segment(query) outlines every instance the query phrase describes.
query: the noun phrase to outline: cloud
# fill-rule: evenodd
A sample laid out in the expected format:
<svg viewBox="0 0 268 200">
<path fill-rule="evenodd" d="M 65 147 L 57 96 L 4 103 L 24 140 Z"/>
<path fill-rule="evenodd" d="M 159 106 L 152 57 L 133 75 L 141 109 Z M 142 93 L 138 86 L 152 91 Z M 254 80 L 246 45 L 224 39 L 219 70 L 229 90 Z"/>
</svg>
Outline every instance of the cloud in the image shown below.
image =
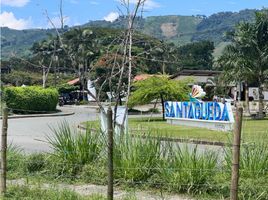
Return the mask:
<svg viewBox="0 0 268 200">
<path fill-rule="evenodd" d="M 51 18 L 51 20 L 54 25 L 54 27 L 49 20 L 47 27 L 50 28 L 54 28 L 55 25 L 56 28 L 60 28 L 61 26 L 61 22 L 60 17 L 55 17 Z M 69 24 L 70 22 L 70 17 L 66 16 L 64 16 L 63 19 L 64 19 L 63 22 L 64 20 L 63 24 L 66 25 L 71 25 Z"/>
<path fill-rule="evenodd" d="M 157 2 L 153 0 L 146 0 L 143 6 L 144 9 L 151 10 L 155 8 L 158 8 L 162 6 Z M 129 0 L 129 3 L 132 4 L 136 4 L 137 2 L 137 0 Z M 121 0 L 117 0 L 115 1 L 121 2 Z"/>
<path fill-rule="evenodd" d="M 30 0 L 1 0 L 1 4 L 4 5 L 14 7 L 22 7 L 26 5 L 28 3 L 29 3 Z"/>
<path fill-rule="evenodd" d="M 233 1 L 228 1 L 227 3 L 231 5 L 236 5 L 237 3 Z"/>
<path fill-rule="evenodd" d="M 202 11 L 203 10 L 197 9 L 190 9 L 190 11 L 197 13 Z"/>
<path fill-rule="evenodd" d="M 99 5 L 99 2 L 95 1 L 90 1 L 90 4 L 93 5 Z"/>
<path fill-rule="evenodd" d="M 14 29 L 18 29 L 18 30 L 30 28 L 31 23 L 31 19 L 25 20 L 27 19 L 17 19 L 12 12 L 8 12 L 4 11 L 4 12 L 0 14 L 0 17 L 1 27 L 8 27 Z"/>
<path fill-rule="evenodd" d="M 116 20 L 119 16 L 119 13 L 117 12 L 111 12 L 106 16 L 105 15 L 104 20 L 107 21 L 112 22 Z"/>
</svg>

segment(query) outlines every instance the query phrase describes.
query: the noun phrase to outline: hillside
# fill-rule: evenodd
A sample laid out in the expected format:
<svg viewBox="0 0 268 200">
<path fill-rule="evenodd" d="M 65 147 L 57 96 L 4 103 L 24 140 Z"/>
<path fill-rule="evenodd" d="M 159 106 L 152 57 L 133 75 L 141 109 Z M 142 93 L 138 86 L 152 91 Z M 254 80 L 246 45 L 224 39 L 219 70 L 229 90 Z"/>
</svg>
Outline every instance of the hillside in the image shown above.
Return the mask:
<svg viewBox="0 0 268 200">
<path fill-rule="evenodd" d="M 9 57 L 11 53 L 14 53 L 21 56 L 29 55 L 30 53 L 30 48 L 33 44 L 35 42 L 40 41 L 47 38 L 49 34 L 54 34 L 56 30 L 50 29 L 34 29 L 20 30 L 16 30 L 5 27 L 1 27 L 1 58 L 5 59 Z"/>
<path fill-rule="evenodd" d="M 195 41 L 210 40 L 214 42 L 216 47 L 218 47 L 216 55 L 220 55 L 220 49 L 222 49 L 224 43 L 228 42 L 224 37 L 224 33 L 227 31 L 232 31 L 237 23 L 244 21 L 254 21 L 254 14 L 256 10 L 251 10 L 247 9 L 239 12 L 222 12 L 214 14 L 208 17 L 202 15 L 194 16 L 182 16 L 178 15 L 166 16 L 153 16 L 145 18 L 138 17 L 135 26 L 138 31 L 165 41 L 174 43 L 176 45 L 183 45 Z M 13 52 L 20 56 L 27 55 L 31 52 L 28 51 L 34 42 L 39 41 L 48 37 L 48 34 L 55 34 L 55 30 L 51 29 L 39 29 L 19 30 L 15 30 L 4 27 L 1 30 L 1 58 L 5 59 Z M 117 19 L 113 23 L 102 20 L 90 21 L 81 27 L 102 27 L 120 29 L 126 27 L 126 17 L 122 16 Z"/>
</svg>

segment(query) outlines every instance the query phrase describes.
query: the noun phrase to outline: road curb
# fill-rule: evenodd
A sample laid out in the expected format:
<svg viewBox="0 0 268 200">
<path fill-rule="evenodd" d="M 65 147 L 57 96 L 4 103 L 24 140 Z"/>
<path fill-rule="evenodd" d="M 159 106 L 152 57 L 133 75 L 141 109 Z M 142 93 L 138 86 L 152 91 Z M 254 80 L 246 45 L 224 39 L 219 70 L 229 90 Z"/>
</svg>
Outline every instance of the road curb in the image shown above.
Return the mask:
<svg viewBox="0 0 268 200">
<path fill-rule="evenodd" d="M 8 119 L 14 119 L 25 118 L 29 118 L 44 117 L 52 117 L 63 116 L 67 116 L 75 114 L 74 112 L 64 112 L 66 113 L 59 112 L 59 113 L 43 114 L 35 114 L 23 115 L 19 115 L 9 116 Z M 1 119 L 2 119 L 2 115 L 0 118 Z"/>
</svg>

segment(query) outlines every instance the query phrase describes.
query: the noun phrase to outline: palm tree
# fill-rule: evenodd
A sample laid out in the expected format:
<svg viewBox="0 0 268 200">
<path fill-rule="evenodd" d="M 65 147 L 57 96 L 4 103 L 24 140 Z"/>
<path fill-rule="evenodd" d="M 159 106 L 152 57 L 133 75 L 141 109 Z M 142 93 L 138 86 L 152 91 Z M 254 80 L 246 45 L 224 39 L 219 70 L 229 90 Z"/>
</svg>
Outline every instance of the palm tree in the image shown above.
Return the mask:
<svg viewBox="0 0 268 200">
<path fill-rule="evenodd" d="M 224 51 L 223 55 L 218 59 L 218 63 L 224 68 L 226 78 L 230 80 L 234 80 L 238 82 L 245 81 L 249 82 L 254 80 L 257 84 L 259 89 L 259 105 L 258 118 L 264 118 L 263 111 L 263 101 L 264 97 L 263 92 L 264 83 L 268 78 L 268 16 L 268 10 L 264 10 L 256 13 L 256 19 L 255 23 L 242 23 L 238 25 L 234 33 L 233 38 L 233 43 L 227 46 Z"/>
</svg>

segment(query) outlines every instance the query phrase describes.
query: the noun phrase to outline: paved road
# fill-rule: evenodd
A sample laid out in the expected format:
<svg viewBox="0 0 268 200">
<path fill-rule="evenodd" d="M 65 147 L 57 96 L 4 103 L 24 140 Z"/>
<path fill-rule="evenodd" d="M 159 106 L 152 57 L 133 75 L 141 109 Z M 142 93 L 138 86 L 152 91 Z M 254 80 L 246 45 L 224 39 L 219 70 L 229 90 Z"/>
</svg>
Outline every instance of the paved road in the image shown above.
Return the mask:
<svg viewBox="0 0 268 200">
<path fill-rule="evenodd" d="M 50 127 L 57 127 L 57 125 L 65 121 L 67 121 L 71 126 L 76 127 L 82 122 L 97 119 L 99 115 L 96 111 L 96 109 L 83 106 L 65 106 L 60 108 L 66 111 L 72 111 L 76 114 L 68 116 L 46 117 L 25 118 L 13 119 L 9 119 L 8 130 L 8 142 L 18 146 L 25 152 L 29 153 L 49 151 L 50 149 L 49 145 L 45 141 L 46 135 L 52 134 Z M 222 152 L 222 147 L 203 145 L 198 145 L 200 153 L 201 152 L 208 149 L 217 151 Z M 187 144 L 188 147 L 193 148 L 196 146 L 193 144 Z M 136 116 L 129 116 L 131 117 L 140 117 L 140 115 Z M 179 144 L 179 146 L 183 146 L 186 144 Z"/>
<path fill-rule="evenodd" d="M 68 116 L 48 117 L 25 118 L 15 119 L 9 119 L 8 130 L 8 142 L 18 146 L 22 148 L 26 152 L 34 152 L 47 151 L 50 149 L 48 144 L 44 142 L 46 134 L 51 134 L 52 132 L 49 127 L 55 127 L 59 124 L 65 120 L 70 124 L 75 127 L 80 123 L 84 121 L 92 120 L 96 119 L 98 115 L 95 109 L 84 107 L 76 106 L 72 107 L 63 107 L 60 109 L 71 110 L 76 114 Z"/>
</svg>

